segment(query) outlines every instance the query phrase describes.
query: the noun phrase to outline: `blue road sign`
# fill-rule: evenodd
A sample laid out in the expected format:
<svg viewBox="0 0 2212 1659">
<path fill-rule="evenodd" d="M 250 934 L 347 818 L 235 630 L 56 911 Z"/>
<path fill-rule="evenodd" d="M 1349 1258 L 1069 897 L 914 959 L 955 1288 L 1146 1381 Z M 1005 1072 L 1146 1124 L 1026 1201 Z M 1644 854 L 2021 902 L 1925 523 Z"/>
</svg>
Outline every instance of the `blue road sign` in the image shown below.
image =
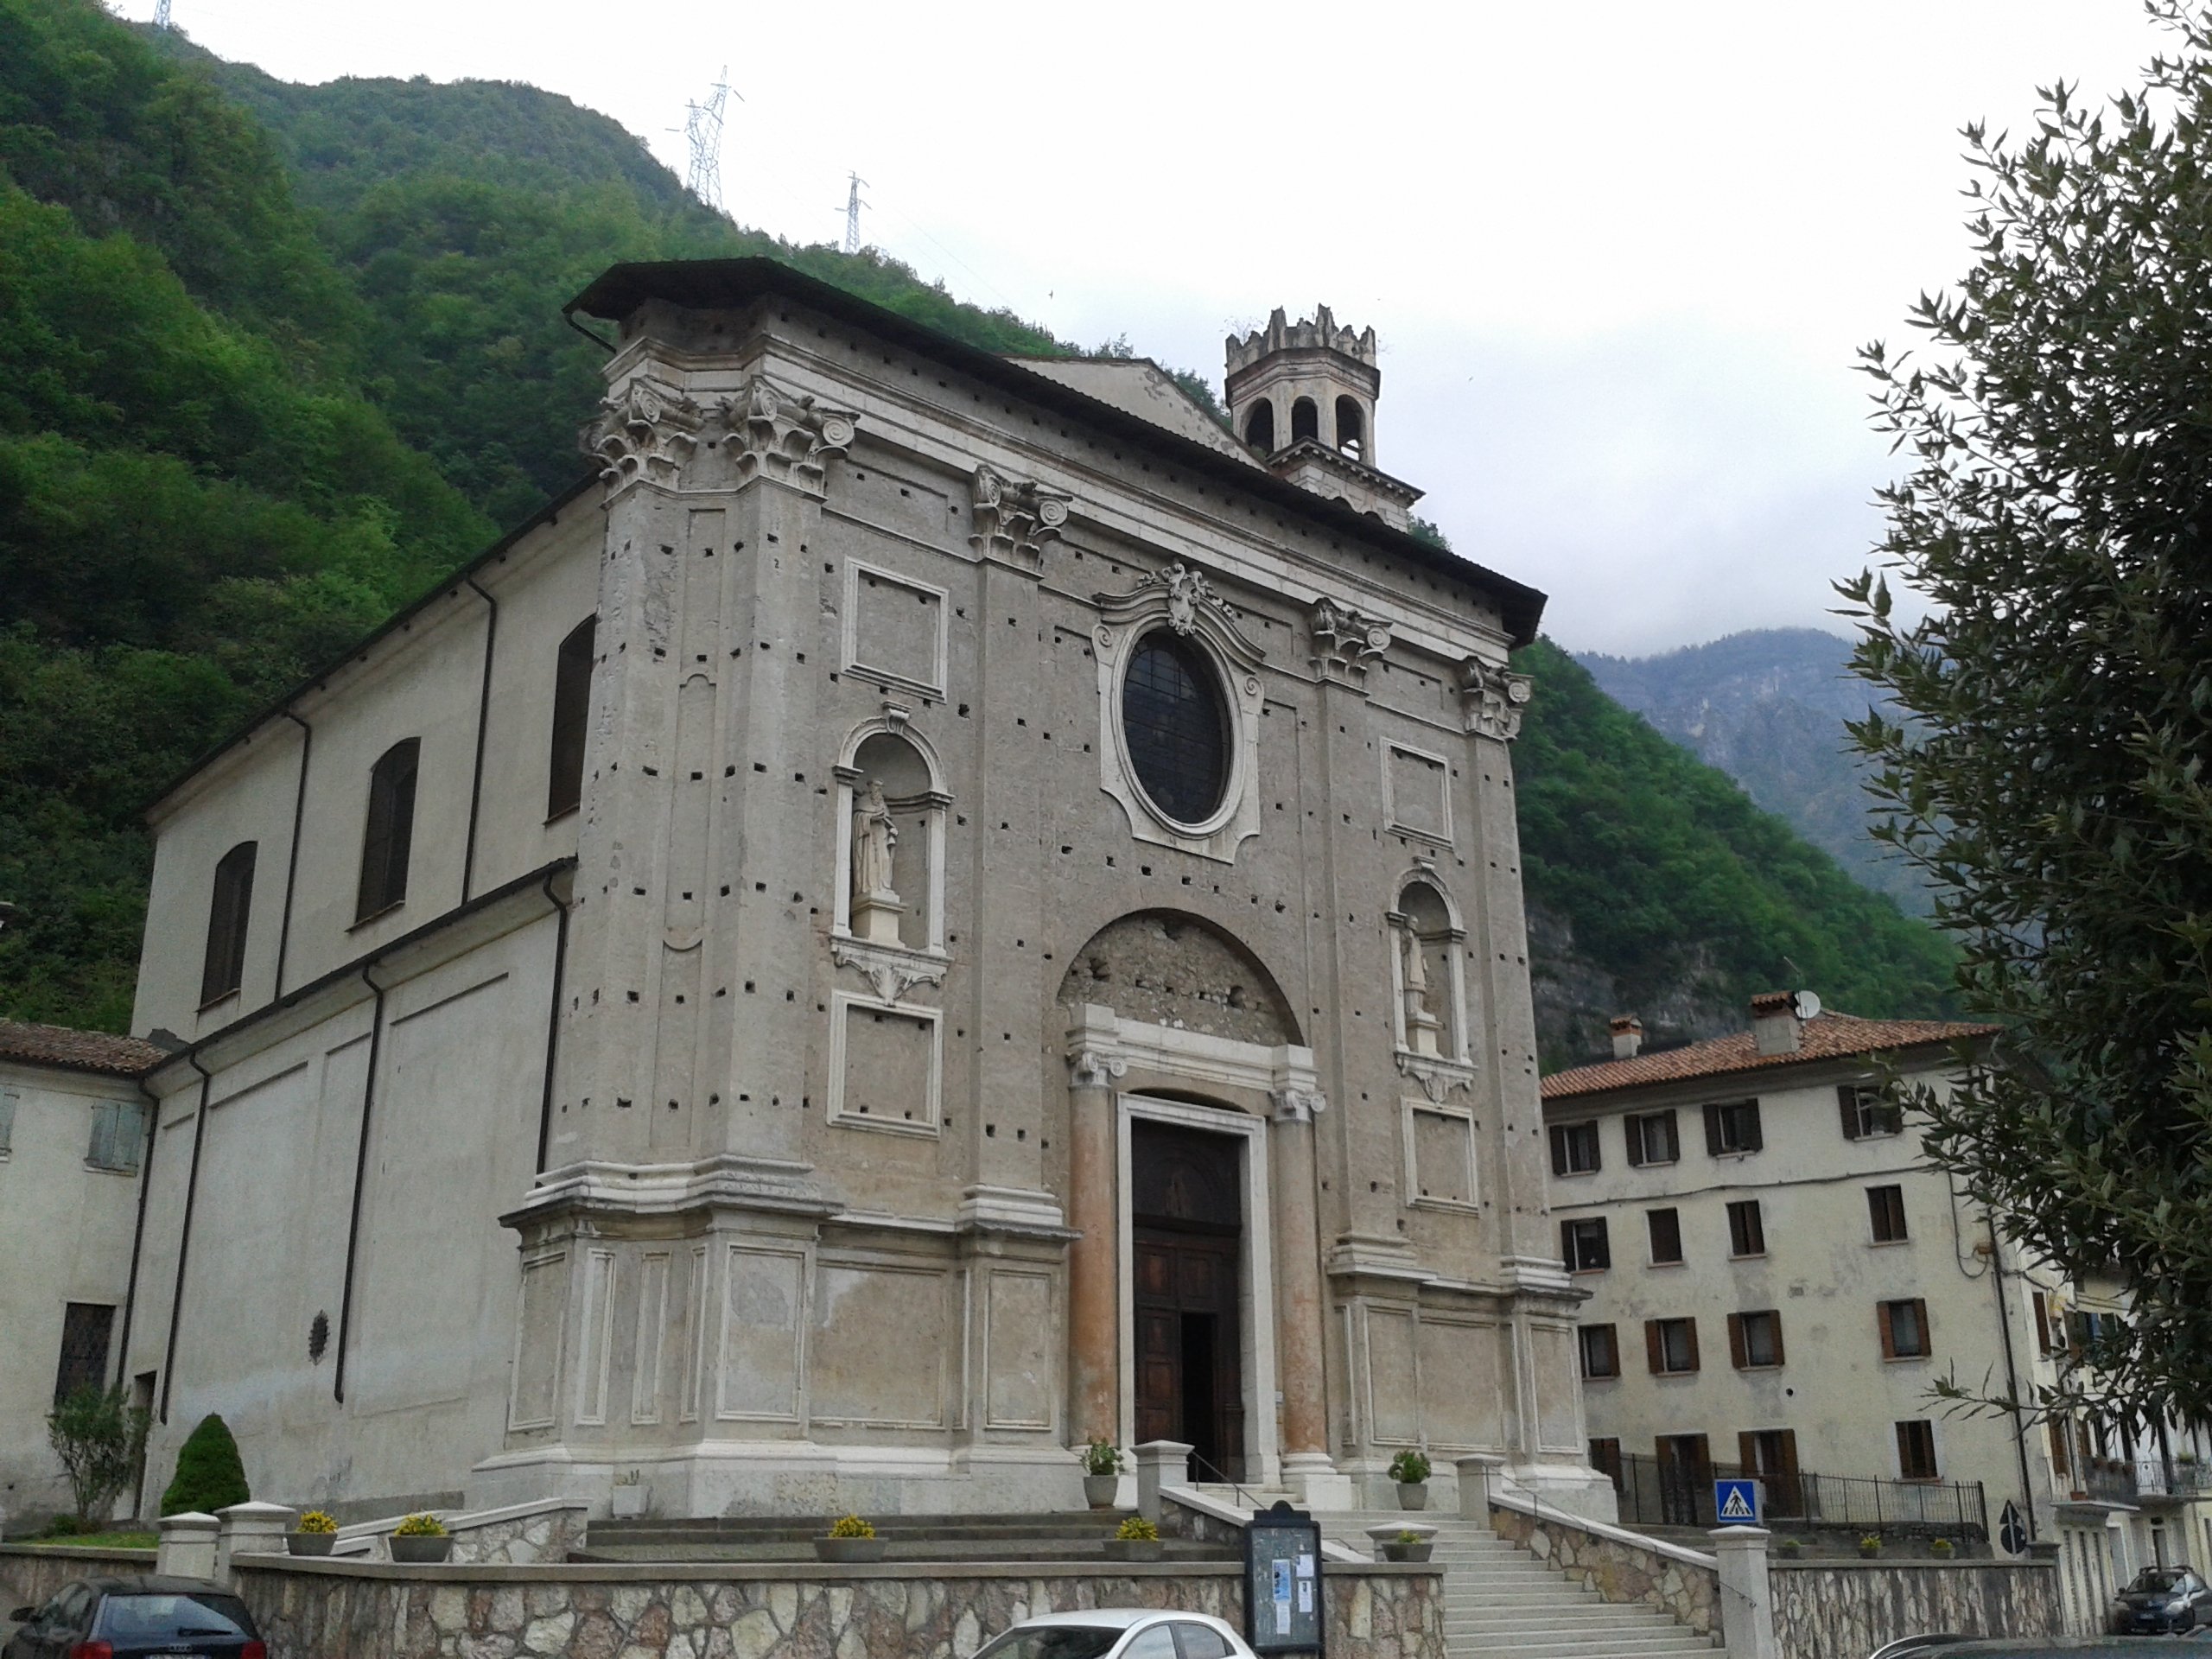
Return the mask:
<svg viewBox="0 0 2212 1659">
<path fill-rule="evenodd" d="M 1719 1524 L 1756 1526 L 1761 1520 L 1759 1483 L 1752 1478 L 1726 1478 L 1714 1481 L 1714 1508 Z"/>
</svg>

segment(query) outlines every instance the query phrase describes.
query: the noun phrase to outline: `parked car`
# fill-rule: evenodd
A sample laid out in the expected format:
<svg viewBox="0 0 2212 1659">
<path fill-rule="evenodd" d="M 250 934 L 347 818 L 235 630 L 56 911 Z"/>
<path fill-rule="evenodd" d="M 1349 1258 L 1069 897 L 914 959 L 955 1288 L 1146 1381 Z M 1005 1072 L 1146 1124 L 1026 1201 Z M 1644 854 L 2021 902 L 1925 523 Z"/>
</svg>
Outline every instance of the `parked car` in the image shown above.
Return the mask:
<svg viewBox="0 0 2212 1659">
<path fill-rule="evenodd" d="M 266 1659 L 266 1649 L 245 1603 L 221 1586 L 195 1579 L 128 1574 L 76 1580 L 66 1585 L 41 1606 L 16 1608 L 10 1616 L 19 1626 L 0 1653 L 0 1659 Z"/>
<path fill-rule="evenodd" d="M 1202 1615 L 1149 1609 L 1096 1609 L 1043 1615 L 1019 1623 L 980 1649 L 975 1659 L 1255 1659 L 1251 1650 L 1232 1627 L 1218 1619 Z"/>
<path fill-rule="evenodd" d="M 1947 1633 L 1928 1633 L 1904 1637 L 1885 1645 L 1870 1656 L 1868 1659 L 1921 1659 L 1972 1639 L 1961 1634 Z"/>
<path fill-rule="evenodd" d="M 2115 1600 L 2114 1627 L 2119 1633 L 2154 1633 L 2186 1631 L 2212 1621 L 2212 1586 L 2186 1566 L 2145 1567 Z"/>
</svg>

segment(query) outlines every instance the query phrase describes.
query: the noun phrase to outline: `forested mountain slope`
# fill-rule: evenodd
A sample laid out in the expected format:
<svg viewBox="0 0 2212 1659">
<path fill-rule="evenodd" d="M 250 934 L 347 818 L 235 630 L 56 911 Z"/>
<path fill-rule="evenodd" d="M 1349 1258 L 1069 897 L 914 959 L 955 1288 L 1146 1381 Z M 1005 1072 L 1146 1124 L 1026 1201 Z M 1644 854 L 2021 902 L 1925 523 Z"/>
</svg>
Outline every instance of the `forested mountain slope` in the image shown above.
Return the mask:
<svg viewBox="0 0 2212 1659">
<path fill-rule="evenodd" d="M 563 327 L 559 306 L 614 260 L 767 252 L 969 342 L 1008 352 L 1072 349 L 1014 316 L 963 305 L 889 259 L 783 245 L 706 212 L 618 125 L 562 99 L 518 85 L 351 80 L 297 87 L 110 19 L 92 0 L 0 0 L 0 891 L 25 917 L 0 933 L 0 1013 L 120 1029 L 128 1015 L 148 859 L 139 813 L 154 790 L 227 728 L 576 477 L 575 432 L 597 400 L 599 351 Z M 1547 1056 L 1585 1053 L 1617 1007 L 1692 1034 L 1732 1021 L 1749 989 L 1807 983 L 1855 1013 L 1925 1012 L 1939 996 L 1943 947 L 1601 694 L 1566 656 L 1540 645 L 1526 654 L 1541 688 L 1519 753 Z"/>
</svg>

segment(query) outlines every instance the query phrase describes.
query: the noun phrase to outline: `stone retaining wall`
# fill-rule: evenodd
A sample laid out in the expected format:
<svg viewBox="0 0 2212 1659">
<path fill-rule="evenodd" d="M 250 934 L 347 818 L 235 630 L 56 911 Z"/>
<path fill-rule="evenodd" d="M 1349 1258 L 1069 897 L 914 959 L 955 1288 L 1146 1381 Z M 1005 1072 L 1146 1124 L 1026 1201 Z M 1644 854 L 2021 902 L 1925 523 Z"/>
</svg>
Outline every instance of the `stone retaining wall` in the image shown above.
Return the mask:
<svg viewBox="0 0 2212 1659">
<path fill-rule="evenodd" d="M 1866 1653 L 1906 1635 L 1931 1631 L 2024 1637 L 2060 1634 L 2063 1626 L 2056 1567 L 2043 1563 L 1790 1560 L 1777 1558 L 1770 1562 L 1777 1640 L 1782 1659 L 1833 1659 L 1839 1654 Z"/>
<path fill-rule="evenodd" d="M 660 1564 L 423 1567 L 271 1557 L 239 1557 L 238 1588 L 259 1622 L 272 1659 L 968 1659 L 987 1637 L 1033 1614 L 1091 1606 L 1149 1606 L 1211 1613 L 1243 1628 L 1240 1564 L 1062 1565 L 1025 1571 L 970 1563 L 845 1567 L 768 1564 L 677 1568 Z M 1324 1566 L 1332 1659 L 1445 1659 L 1440 1574 L 1423 1567 Z"/>
<path fill-rule="evenodd" d="M 1718 1570 L 1631 1543 L 1572 1517 L 1548 1512 L 1540 1516 L 1493 1502 L 1491 1507 L 1491 1525 L 1499 1536 L 1530 1550 L 1541 1561 L 1597 1592 L 1608 1603 L 1648 1605 L 1696 1632 L 1711 1637 L 1719 1633 Z"/>
<path fill-rule="evenodd" d="M 70 1580 L 104 1573 L 152 1572 L 156 1553 L 151 1550 L 104 1549 L 56 1546 L 0 1545 L 0 1637 L 12 1630 L 4 1616 L 17 1605 L 40 1605 Z"/>
</svg>

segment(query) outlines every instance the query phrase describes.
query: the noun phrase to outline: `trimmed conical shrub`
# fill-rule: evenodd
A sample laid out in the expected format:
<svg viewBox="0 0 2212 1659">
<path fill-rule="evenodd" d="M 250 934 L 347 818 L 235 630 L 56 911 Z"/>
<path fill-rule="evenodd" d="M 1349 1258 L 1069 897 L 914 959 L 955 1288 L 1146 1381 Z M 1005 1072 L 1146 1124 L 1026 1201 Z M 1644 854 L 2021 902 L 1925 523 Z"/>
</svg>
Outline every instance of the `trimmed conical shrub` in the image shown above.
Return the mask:
<svg viewBox="0 0 2212 1659">
<path fill-rule="evenodd" d="M 175 1475 L 163 1495 L 160 1510 L 162 1516 L 194 1511 L 213 1514 L 226 1507 L 249 1501 L 251 1496 L 236 1441 L 219 1415 L 210 1414 L 200 1421 L 180 1449 Z"/>
</svg>

